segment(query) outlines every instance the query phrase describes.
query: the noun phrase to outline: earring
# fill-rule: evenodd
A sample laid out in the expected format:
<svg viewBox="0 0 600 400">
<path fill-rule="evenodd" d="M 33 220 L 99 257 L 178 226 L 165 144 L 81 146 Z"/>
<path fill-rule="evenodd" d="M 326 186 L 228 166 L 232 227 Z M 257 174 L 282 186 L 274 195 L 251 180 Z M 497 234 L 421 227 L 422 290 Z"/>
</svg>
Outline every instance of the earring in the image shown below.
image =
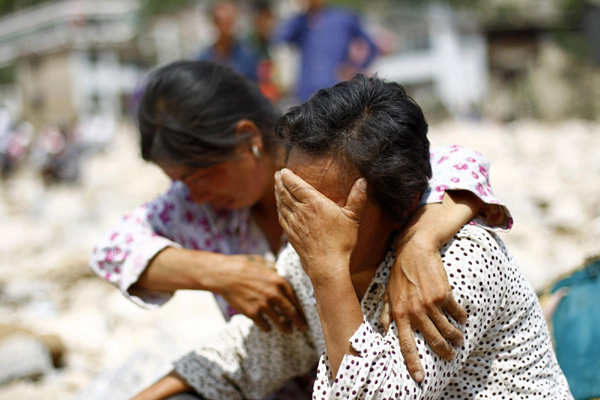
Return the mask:
<svg viewBox="0 0 600 400">
<path fill-rule="evenodd" d="M 259 158 L 263 155 L 262 154 L 260 150 L 257 145 L 252 145 L 252 148 L 251 146 L 253 156 L 258 159 Z"/>
</svg>

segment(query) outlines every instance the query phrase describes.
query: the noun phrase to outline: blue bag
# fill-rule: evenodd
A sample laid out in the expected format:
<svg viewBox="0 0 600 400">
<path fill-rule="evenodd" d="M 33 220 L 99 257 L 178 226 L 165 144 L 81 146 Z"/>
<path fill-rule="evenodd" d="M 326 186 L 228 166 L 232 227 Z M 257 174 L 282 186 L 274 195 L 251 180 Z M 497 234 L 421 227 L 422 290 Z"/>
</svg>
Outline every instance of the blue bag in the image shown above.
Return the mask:
<svg viewBox="0 0 600 400">
<path fill-rule="evenodd" d="M 576 271 L 569 276 L 561 280 L 552 287 L 551 292 L 553 293 L 561 288 L 568 288 L 568 294 L 560 302 L 552 318 L 556 352 L 558 361 L 568 381 L 572 393 L 576 400 L 596 398 L 600 398 L 600 258 L 588 262 L 583 268 Z"/>
</svg>

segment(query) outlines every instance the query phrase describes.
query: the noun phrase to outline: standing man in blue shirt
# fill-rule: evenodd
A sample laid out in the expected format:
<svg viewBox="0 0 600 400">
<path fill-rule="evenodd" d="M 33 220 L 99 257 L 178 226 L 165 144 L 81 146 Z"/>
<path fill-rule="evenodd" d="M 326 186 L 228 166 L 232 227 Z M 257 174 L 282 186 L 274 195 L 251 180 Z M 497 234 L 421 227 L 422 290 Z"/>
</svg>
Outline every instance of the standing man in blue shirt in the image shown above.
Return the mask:
<svg viewBox="0 0 600 400">
<path fill-rule="evenodd" d="M 325 0 L 307 0 L 307 11 L 290 19 L 282 24 L 276 33 L 274 41 L 279 42 L 283 41 L 298 47 L 301 53 L 301 69 L 297 89 L 297 98 L 303 102 L 319 89 L 329 87 L 363 69 L 368 66 L 378 53 L 377 47 L 364 30 L 357 15 L 351 12 L 327 6 Z"/>
</svg>

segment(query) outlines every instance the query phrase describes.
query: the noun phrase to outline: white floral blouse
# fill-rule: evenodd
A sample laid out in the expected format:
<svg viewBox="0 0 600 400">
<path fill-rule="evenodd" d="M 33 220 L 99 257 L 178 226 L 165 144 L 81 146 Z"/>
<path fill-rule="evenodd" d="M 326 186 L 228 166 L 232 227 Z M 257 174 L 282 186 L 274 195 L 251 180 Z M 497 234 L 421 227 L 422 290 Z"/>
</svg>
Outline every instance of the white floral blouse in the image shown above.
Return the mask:
<svg viewBox="0 0 600 400">
<path fill-rule="evenodd" d="M 213 339 L 175 363 L 175 369 L 195 390 L 207 399 L 259 399 L 275 391 L 291 378 L 307 372 L 320 358 L 312 399 L 573 399 L 555 356 L 547 327 L 534 291 L 503 243 L 494 233 L 477 226 L 467 225 L 440 251 L 455 298 L 468 312 L 468 322 L 464 325 L 455 324 L 463 333 L 465 343 L 457 348 L 457 357 L 451 361 L 444 361 L 431 350 L 420 333 L 416 333 L 418 351 L 424 367 L 425 378 L 421 385 L 412 380 L 402 359 L 394 322 L 386 334 L 379 320 L 383 305 L 383 298 L 394 256 L 392 249 L 381 263 L 361 303 L 364 321 L 349 341 L 359 356 L 345 355 L 336 377 L 331 376 L 321 327 L 311 282 L 302 269 L 298 256 L 290 245 L 281 253 L 277 263 L 278 272 L 290 281 L 305 312 L 309 326 L 308 332 L 295 331 L 286 335 L 275 329 L 268 333 L 260 331 L 251 320 L 241 315 L 233 317 L 222 332 L 216 332 Z"/>
<path fill-rule="evenodd" d="M 252 218 L 249 208 L 227 211 L 217 211 L 208 204 L 197 205 L 193 201 L 186 186 L 181 182 L 174 182 L 168 191 L 123 217 L 114 227 L 105 234 L 97 244 L 90 259 L 90 266 L 96 274 L 119 287 L 125 296 L 140 306 L 151 308 L 163 305 L 173 293 L 132 288 L 155 255 L 168 246 L 173 247 L 204 250 L 224 254 L 259 254 L 274 260 L 267 239 Z M 493 195 L 488 177 L 489 161 L 476 151 L 457 146 L 431 149 L 431 160 L 433 175 L 427 191 L 421 199 L 421 204 L 440 202 L 446 190 L 459 189 L 471 191 L 486 203 L 474 221 L 501 230 L 509 230 L 513 223 L 508 211 Z M 216 296 L 223 313 L 227 319 L 236 313 L 222 298 Z"/>
</svg>

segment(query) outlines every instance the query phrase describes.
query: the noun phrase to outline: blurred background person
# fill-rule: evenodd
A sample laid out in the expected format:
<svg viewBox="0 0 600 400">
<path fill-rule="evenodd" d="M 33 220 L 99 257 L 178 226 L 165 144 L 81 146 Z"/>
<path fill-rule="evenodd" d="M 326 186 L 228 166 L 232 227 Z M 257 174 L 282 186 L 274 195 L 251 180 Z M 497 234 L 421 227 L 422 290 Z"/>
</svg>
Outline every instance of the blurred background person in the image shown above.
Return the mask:
<svg viewBox="0 0 600 400">
<path fill-rule="evenodd" d="M 60 182 L 76 182 L 79 177 L 79 150 L 76 145 L 71 134 L 65 129 L 52 124 L 43 128 L 39 134 L 34 144 L 33 155 L 33 161 L 37 168 L 45 184 L 48 185 Z"/>
<path fill-rule="evenodd" d="M 261 60 L 271 59 L 271 39 L 275 26 L 277 22 L 277 18 L 272 8 L 271 2 L 266 0 L 258 0 L 253 5 L 253 20 L 252 22 L 253 30 L 250 36 L 250 42 L 258 54 Z"/>
<path fill-rule="evenodd" d="M 257 67 L 257 75 L 258 85 L 263 95 L 273 102 L 281 100 L 282 92 L 277 81 L 277 66 L 273 59 L 271 52 L 271 41 L 272 35 L 277 19 L 274 13 L 270 2 L 265 0 L 260 0 L 254 3 L 253 30 L 250 36 L 250 42 L 253 46 L 259 57 L 259 63 Z"/>
<path fill-rule="evenodd" d="M 350 11 L 326 5 L 326 0 L 307 0 L 305 5 L 306 11 L 287 20 L 278 27 L 274 37 L 274 42 L 284 42 L 300 48 L 301 60 L 300 74 L 297 81 L 296 94 L 299 101 L 306 101 L 313 93 L 322 88 L 329 87 L 342 80 L 347 79 L 355 73 L 359 72 L 369 65 L 378 53 L 378 47 L 364 29 L 358 16 Z"/>
<path fill-rule="evenodd" d="M 231 2 L 218 2 L 212 9 L 212 15 L 214 26 L 218 33 L 218 37 L 216 42 L 202 52 L 198 59 L 204 61 L 210 61 L 226 65 L 253 81 L 258 81 L 257 71 L 259 60 L 259 56 L 252 47 L 240 41 L 237 36 L 237 25 L 238 9 L 235 3 Z"/>
</svg>

